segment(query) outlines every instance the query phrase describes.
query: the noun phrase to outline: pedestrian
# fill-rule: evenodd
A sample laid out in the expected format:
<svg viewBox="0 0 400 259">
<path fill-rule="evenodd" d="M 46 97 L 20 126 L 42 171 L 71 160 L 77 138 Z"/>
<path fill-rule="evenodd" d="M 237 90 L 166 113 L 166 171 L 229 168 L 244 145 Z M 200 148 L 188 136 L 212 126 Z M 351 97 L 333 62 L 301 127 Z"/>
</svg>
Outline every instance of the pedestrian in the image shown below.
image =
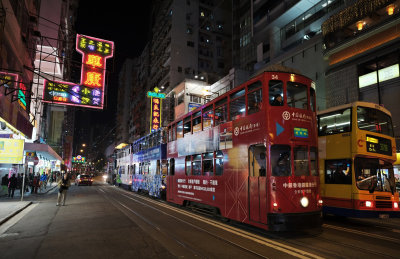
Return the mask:
<svg viewBox="0 0 400 259">
<path fill-rule="evenodd" d="M 63 176 L 63 177 L 58 183 L 59 189 L 57 202 L 56 206 L 60 206 L 60 205 L 62 201 L 62 206 L 65 206 L 65 202 L 68 188 L 70 185 L 70 181 L 67 173 L 66 172 Z"/>
<path fill-rule="evenodd" d="M 2 180 L 1 185 L 6 186 L 8 186 L 8 178 L 6 173 L 2 178 Z"/>
<path fill-rule="evenodd" d="M 14 173 L 10 179 L 9 177 L 8 190 L 8 197 L 9 197 L 13 198 L 15 190 L 17 186 L 17 179 Z"/>
<path fill-rule="evenodd" d="M 22 174 L 18 174 L 17 181 L 17 189 L 21 190 L 20 191 L 21 196 L 22 194 L 22 185 L 23 179 L 21 175 Z"/>
<path fill-rule="evenodd" d="M 32 184 L 31 193 L 37 193 L 37 189 L 39 185 L 39 181 L 40 177 L 39 174 L 33 176 Z"/>
</svg>

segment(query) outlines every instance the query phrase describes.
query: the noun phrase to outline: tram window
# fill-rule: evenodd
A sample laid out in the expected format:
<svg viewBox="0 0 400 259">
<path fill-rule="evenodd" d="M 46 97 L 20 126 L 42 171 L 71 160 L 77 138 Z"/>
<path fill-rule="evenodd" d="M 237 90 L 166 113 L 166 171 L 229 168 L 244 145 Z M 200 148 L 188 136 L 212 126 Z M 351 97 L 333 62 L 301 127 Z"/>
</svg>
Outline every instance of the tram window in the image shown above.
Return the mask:
<svg viewBox="0 0 400 259">
<path fill-rule="evenodd" d="M 213 176 L 213 152 L 208 152 L 210 153 L 205 153 L 203 156 L 203 175 L 209 176 Z"/>
<path fill-rule="evenodd" d="M 205 129 L 213 126 L 213 106 L 211 105 L 203 109 L 203 129 Z"/>
<path fill-rule="evenodd" d="M 319 136 L 323 136 L 348 132 L 352 131 L 351 130 L 351 107 L 346 109 L 324 114 L 318 116 L 318 134 Z"/>
<path fill-rule="evenodd" d="M 294 157 L 294 172 L 295 176 L 303 176 L 310 175 L 309 165 L 308 160 L 309 162 L 308 153 L 308 148 L 304 146 L 300 146 L 302 147 L 294 147 L 293 151 Z"/>
<path fill-rule="evenodd" d="M 315 112 L 316 110 L 316 97 L 315 90 L 314 88 L 310 88 L 310 100 L 311 110 Z"/>
<path fill-rule="evenodd" d="M 175 173 L 175 162 L 174 158 L 171 158 L 169 164 L 169 173 L 170 175 L 174 175 Z"/>
<path fill-rule="evenodd" d="M 325 160 L 325 183 L 328 184 L 351 184 L 352 182 L 351 169 L 351 160 L 349 159 L 341 159 L 339 160 Z"/>
<path fill-rule="evenodd" d="M 308 105 L 307 86 L 303 84 L 297 82 L 293 82 L 289 81 L 288 83 L 287 81 L 287 100 L 288 106 L 295 108 L 306 109 L 307 109 Z"/>
<path fill-rule="evenodd" d="M 185 160 L 186 164 L 186 175 L 189 176 L 191 175 L 191 156 L 186 156 Z"/>
<path fill-rule="evenodd" d="M 283 82 L 278 80 L 270 80 L 269 83 L 269 101 L 272 106 L 282 106 L 283 104 Z"/>
<path fill-rule="evenodd" d="M 175 123 L 172 127 L 172 133 L 171 140 L 174 141 L 176 140 L 176 134 L 177 136 L 176 131 L 176 125 Z"/>
<path fill-rule="evenodd" d="M 184 119 L 183 130 L 183 135 L 188 134 L 186 133 L 191 133 L 191 118 L 190 116 Z"/>
<path fill-rule="evenodd" d="M 245 116 L 245 109 L 246 111 L 245 104 L 245 97 L 243 94 L 243 96 L 233 100 L 230 103 L 230 120 L 235 120 L 240 118 L 241 117 Z M 242 91 L 244 92 L 244 88 Z"/>
<path fill-rule="evenodd" d="M 223 166 L 224 164 L 223 159 L 223 155 L 222 151 L 216 151 L 215 166 L 215 175 L 218 176 L 224 175 L 223 174 Z"/>
<path fill-rule="evenodd" d="M 291 174 L 291 150 L 290 146 L 286 145 L 273 145 L 271 148 L 271 159 L 272 175 L 275 176 L 290 176 Z"/>
<path fill-rule="evenodd" d="M 215 108 L 215 124 L 216 126 L 224 123 L 227 122 L 227 104 L 222 104 L 224 105 Z"/>
<path fill-rule="evenodd" d="M 249 148 L 249 176 L 254 177 L 265 177 L 266 175 L 266 149 L 264 145 L 254 145 Z"/>
<path fill-rule="evenodd" d="M 157 160 L 157 164 L 156 173 L 158 176 L 160 173 L 160 160 Z"/>
<path fill-rule="evenodd" d="M 247 96 L 248 100 L 248 108 L 247 106 L 248 113 L 249 115 L 257 112 L 261 110 L 262 106 L 262 88 L 259 89 L 254 91 L 250 93 L 249 92 Z"/>
<path fill-rule="evenodd" d="M 193 119 L 193 133 L 196 132 L 200 131 L 202 130 L 201 117 L 202 116 L 199 116 Z"/>
<path fill-rule="evenodd" d="M 183 121 L 179 121 L 177 124 L 177 139 L 182 138 L 183 136 Z"/>
<path fill-rule="evenodd" d="M 245 91 L 244 87 L 243 89 L 239 90 L 236 92 L 231 94 L 230 96 L 230 100 L 232 100 L 242 96 L 244 96 L 245 92 Z"/>
<path fill-rule="evenodd" d="M 247 86 L 248 92 L 250 92 L 262 86 L 262 85 L 261 81 L 257 81 Z"/>
<path fill-rule="evenodd" d="M 318 169 L 318 149 L 315 147 L 310 147 L 310 157 L 311 175 L 316 176 L 320 175 L 319 174 Z"/>
<path fill-rule="evenodd" d="M 192 174 L 195 175 L 201 175 L 201 168 L 202 170 L 201 161 L 201 155 L 193 155 L 192 170 Z"/>
</svg>

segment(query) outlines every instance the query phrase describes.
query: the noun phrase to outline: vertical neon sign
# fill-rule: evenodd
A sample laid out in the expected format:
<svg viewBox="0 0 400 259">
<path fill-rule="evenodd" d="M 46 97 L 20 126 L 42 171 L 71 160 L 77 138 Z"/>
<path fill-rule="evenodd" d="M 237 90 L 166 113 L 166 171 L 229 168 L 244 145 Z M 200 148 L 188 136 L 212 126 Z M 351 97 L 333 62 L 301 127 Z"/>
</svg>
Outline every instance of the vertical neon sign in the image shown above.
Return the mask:
<svg viewBox="0 0 400 259">
<path fill-rule="evenodd" d="M 159 93 L 159 89 L 156 87 L 155 89 L 154 87 L 154 92 L 150 92 L 152 91 L 147 92 L 147 97 L 151 98 L 151 106 L 150 127 L 150 132 L 153 132 L 158 130 L 161 126 L 161 117 L 162 103 L 162 99 L 165 99 L 165 94 L 161 93 Z"/>
<path fill-rule="evenodd" d="M 17 74 L 10 73 L 4 72 L 0 72 L 0 85 L 9 88 L 10 92 L 15 91 L 16 91 L 16 93 L 13 98 L 16 98 L 12 100 L 18 100 L 18 102 L 23 109 L 26 110 L 26 91 L 27 91 L 26 87 L 19 79 L 19 75 Z"/>
<path fill-rule="evenodd" d="M 100 39 L 83 35 L 77 34 L 76 43 L 76 49 L 82 56 L 81 80 L 79 84 L 65 82 L 49 81 L 45 80 L 43 97 L 45 102 L 58 103 L 68 105 L 102 109 L 104 105 L 105 74 L 106 68 L 106 59 L 113 57 L 114 44 L 113 42 Z"/>
</svg>

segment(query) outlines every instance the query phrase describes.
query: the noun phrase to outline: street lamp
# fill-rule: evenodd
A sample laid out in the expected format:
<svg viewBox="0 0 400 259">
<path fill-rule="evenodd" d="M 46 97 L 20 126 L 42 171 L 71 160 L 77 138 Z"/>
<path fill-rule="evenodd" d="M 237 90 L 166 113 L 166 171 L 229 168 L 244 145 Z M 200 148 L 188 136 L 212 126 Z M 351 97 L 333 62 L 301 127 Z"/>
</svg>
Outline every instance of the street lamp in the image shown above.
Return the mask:
<svg viewBox="0 0 400 259">
<path fill-rule="evenodd" d="M 81 145 L 84 147 L 86 147 L 86 144 L 84 143 Z"/>
</svg>

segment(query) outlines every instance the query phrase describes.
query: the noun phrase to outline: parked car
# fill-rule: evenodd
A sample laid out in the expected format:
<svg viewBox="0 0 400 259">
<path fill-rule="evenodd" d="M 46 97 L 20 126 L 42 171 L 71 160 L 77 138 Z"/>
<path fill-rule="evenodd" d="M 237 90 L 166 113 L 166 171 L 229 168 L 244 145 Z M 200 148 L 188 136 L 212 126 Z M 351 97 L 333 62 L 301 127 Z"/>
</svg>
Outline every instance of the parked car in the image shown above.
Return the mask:
<svg viewBox="0 0 400 259">
<path fill-rule="evenodd" d="M 91 186 L 93 182 L 93 180 L 91 176 L 90 175 L 82 174 L 80 176 L 79 174 L 75 180 L 75 185 L 89 185 Z"/>
</svg>

